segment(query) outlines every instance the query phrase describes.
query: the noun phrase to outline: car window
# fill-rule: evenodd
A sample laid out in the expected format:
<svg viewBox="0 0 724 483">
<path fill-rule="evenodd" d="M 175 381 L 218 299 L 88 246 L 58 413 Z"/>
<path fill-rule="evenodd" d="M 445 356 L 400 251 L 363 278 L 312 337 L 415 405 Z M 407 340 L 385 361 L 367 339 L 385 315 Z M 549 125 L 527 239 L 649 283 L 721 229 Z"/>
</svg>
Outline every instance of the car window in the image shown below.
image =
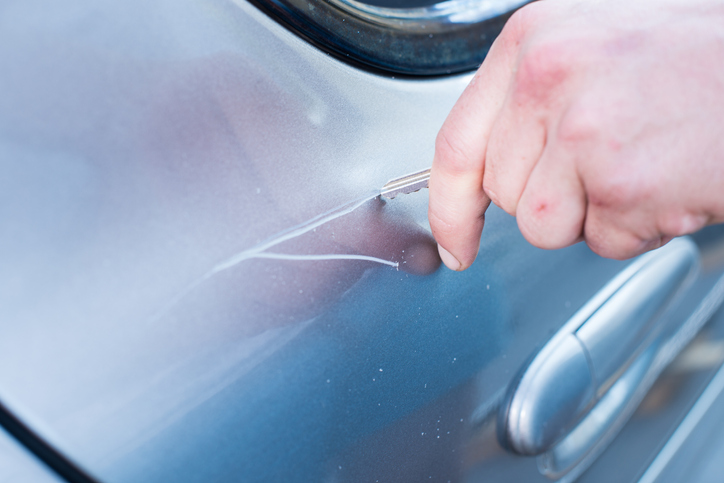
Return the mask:
<svg viewBox="0 0 724 483">
<path fill-rule="evenodd" d="M 459 73 L 475 69 L 481 64 L 494 40 L 513 11 L 531 0 L 452 0 L 441 2 L 428 0 L 252 0 L 256 5 L 296 33 L 328 52 L 354 65 L 378 72 L 419 76 L 433 76 Z"/>
</svg>

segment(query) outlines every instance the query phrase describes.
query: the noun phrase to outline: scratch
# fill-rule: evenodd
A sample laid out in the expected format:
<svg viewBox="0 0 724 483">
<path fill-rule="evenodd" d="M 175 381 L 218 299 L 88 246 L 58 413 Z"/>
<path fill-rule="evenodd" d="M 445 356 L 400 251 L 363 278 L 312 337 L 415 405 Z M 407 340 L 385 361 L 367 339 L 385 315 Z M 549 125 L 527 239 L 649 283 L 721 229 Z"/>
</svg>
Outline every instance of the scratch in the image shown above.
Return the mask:
<svg viewBox="0 0 724 483">
<path fill-rule="evenodd" d="M 255 255 L 254 258 L 261 258 L 285 260 L 357 260 L 362 260 L 380 263 L 391 266 L 396 268 L 399 267 L 399 263 L 386 260 L 374 257 L 362 255 L 344 254 L 332 254 L 310 255 L 301 255 L 285 254 L 264 252 Z"/>
<path fill-rule="evenodd" d="M 302 235 L 320 226 L 340 217 L 350 213 L 375 197 L 379 196 L 379 191 L 375 193 L 333 209 L 300 224 L 283 231 L 252 247 L 234 255 L 213 267 L 209 272 L 207 276 L 226 270 L 246 260 L 253 258 L 275 258 L 273 257 L 259 257 L 258 255 L 270 248 L 289 240 Z M 385 264 L 390 264 L 395 262 L 384 261 Z M 371 261 L 378 261 L 381 259 L 375 259 Z M 358 255 L 348 255 L 356 257 Z"/>
<path fill-rule="evenodd" d="M 296 225 L 274 235 L 263 242 L 237 253 L 216 265 L 196 280 L 190 284 L 174 297 L 160 310 L 151 319 L 156 320 L 160 318 L 182 299 L 202 283 L 219 273 L 233 267 L 246 260 L 258 258 L 286 260 L 361 260 L 379 263 L 398 268 L 399 263 L 364 255 L 346 254 L 297 255 L 265 252 L 268 249 L 313 230 L 322 225 L 350 213 L 381 194 L 379 190 L 367 196 L 332 209 L 300 224 Z"/>
</svg>

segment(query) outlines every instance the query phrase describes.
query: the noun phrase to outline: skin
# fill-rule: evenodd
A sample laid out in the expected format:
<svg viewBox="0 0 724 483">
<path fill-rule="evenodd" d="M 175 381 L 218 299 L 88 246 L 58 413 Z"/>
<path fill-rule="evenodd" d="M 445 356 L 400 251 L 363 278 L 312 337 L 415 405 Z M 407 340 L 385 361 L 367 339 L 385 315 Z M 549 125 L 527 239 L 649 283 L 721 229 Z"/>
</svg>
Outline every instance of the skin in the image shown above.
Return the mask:
<svg viewBox="0 0 724 483">
<path fill-rule="evenodd" d="M 530 243 L 544 249 L 558 249 L 583 240 L 600 256 L 625 259 L 660 246 L 672 238 L 724 220 L 724 11 L 724 0 L 546 0 L 527 5 L 512 16 L 482 65 L 450 113 L 438 135 L 430 183 L 429 219 L 442 261 L 454 271 L 469 268 L 477 254 L 486 211 L 491 201 L 516 218 L 521 232 Z"/>
</svg>

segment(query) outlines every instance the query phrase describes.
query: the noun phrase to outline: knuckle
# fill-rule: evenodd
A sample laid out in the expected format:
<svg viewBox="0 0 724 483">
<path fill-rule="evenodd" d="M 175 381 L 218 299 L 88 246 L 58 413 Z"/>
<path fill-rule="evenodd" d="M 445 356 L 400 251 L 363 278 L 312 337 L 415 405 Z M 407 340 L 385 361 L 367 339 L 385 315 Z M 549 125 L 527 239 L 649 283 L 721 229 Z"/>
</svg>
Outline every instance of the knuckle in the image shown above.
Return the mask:
<svg viewBox="0 0 724 483">
<path fill-rule="evenodd" d="M 455 130 L 445 125 L 438 133 L 435 143 L 435 152 L 434 156 L 436 161 L 443 164 L 446 171 L 456 174 L 461 174 L 467 172 L 474 167 L 474 163 L 469 154 L 469 150 L 464 142 L 460 137 Z"/>
<path fill-rule="evenodd" d="M 642 182 L 631 174 L 628 170 L 617 170 L 614 166 L 609 169 L 603 169 L 593 175 L 588 177 L 586 181 L 589 204 L 594 207 L 603 209 L 613 212 L 630 212 L 631 208 L 642 207 L 649 195 L 649 190 L 646 182 Z"/>
<path fill-rule="evenodd" d="M 558 41 L 549 41 L 543 40 L 529 46 L 521 55 L 518 65 L 513 88 L 513 97 L 518 103 L 544 102 L 552 98 L 561 88 L 572 74 L 573 66 L 571 62 L 571 45 Z"/>
<path fill-rule="evenodd" d="M 635 256 L 646 251 L 646 242 L 634 233 L 608 223 L 599 220 L 595 225 L 587 220 L 584 230 L 586 243 L 593 252 L 604 258 L 619 260 L 625 260 Z"/>
<path fill-rule="evenodd" d="M 564 247 L 569 245 L 580 237 L 581 221 L 575 210 L 565 208 L 559 199 L 554 196 L 526 196 L 521 201 L 518 207 L 518 221 L 519 227 L 524 236 L 535 246 L 546 249 L 555 249 Z"/>
<path fill-rule="evenodd" d="M 545 196 L 528 193 L 518 204 L 517 215 L 519 227 L 526 238 L 533 244 L 541 248 L 547 248 L 549 236 L 545 236 L 545 233 L 551 231 L 546 229 L 550 222 L 553 206 L 552 201 Z"/>
<path fill-rule="evenodd" d="M 659 220 L 657 224 L 659 233 L 666 236 L 671 237 L 681 236 L 695 232 L 704 227 L 708 222 L 708 217 L 705 215 L 695 214 L 684 211 L 666 211 L 659 216 Z"/>
<path fill-rule="evenodd" d="M 537 246 L 548 249 L 560 248 L 573 244 L 581 238 L 586 212 L 585 197 L 579 185 L 572 183 L 564 178 L 547 176 L 538 171 L 538 178 L 534 174 L 530 179 L 518 203 L 518 214 L 521 231 Z"/>
<path fill-rule="evenodd" d="M 593 106 L 579 103 L 568 109 L 561 119 L 558 126 L 556 134 L 556 141 L 568 148 L 592 143 L 601 136 L 602 129 L 600 120 L 602 116 L 600 110 Z"/>
<path fill-rule="evenodd" d="M 587 240 L 587 244 L 592 251 L 603 258 L 618 260 L 626 260 L 634 257 L 646 251 L 641 242 L 635 242 L 615 244 L 598 244 L 592 243 Z"/>
</svg>

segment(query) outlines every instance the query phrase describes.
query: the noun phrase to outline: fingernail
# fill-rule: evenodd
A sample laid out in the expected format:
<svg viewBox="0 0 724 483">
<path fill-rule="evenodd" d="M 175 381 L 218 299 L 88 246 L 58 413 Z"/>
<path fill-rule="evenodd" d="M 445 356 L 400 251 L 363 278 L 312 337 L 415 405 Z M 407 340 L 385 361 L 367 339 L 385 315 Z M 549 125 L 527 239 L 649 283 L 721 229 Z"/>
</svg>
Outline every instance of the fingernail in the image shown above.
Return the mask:
<svg viewBox="0 0 724 483">
<path fill-rule="evenodd" d="M 457 271 L 461 268 L 460 262 L 449 252 L 440 245 L 438 243 L 438 251 L 441 259 L 446 266 L 452 270 Z"/>
</svg>

